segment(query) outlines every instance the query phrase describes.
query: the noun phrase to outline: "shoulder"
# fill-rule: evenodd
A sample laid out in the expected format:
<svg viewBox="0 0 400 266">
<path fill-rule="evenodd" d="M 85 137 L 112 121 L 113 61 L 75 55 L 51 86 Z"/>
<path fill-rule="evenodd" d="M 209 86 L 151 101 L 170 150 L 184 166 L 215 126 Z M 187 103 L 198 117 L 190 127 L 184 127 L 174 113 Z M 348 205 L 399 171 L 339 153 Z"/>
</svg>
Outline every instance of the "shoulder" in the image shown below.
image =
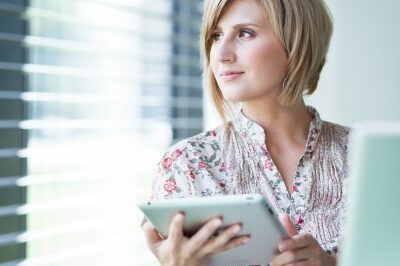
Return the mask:
<svg viewBox="0 0 400 266">
<path fill-rule="evenodd" d="M 342 176 L 347 176 L 348 154 L 348 150 L 349 136 L 351 129 L 348 127 L 340 125 L 335 123 L 323 121 L 319 138 L 317 152 L 321 161 L 321 162 L 330 164 L 333 167 L 337 166 L 337 169 L 341 169 Z"/>
<path fill-rule="evenodd" d="M 199 161 L 207 161 L 206 158 L 214 155 L 221 152 L 221 145 L 222 141 L 226 138 L 226 134 L 230 131 L 230 123 L 225 123 L 216 128 L 209 130 L 188 138 L 182 140 L 171 146 L 164 155 L 162 161 L 162 166 L 168 166 L 174 163 L 186 168 L 191 166 L 193 164 L 197 165 Z"/>
<path fill-rule="evenodd" d="M 222 153 L 220 144 L 223 139 L 227 128 L 225 124 L 219 127 L 199 134 L 181 141 L 171 146 L 163 156 L 158 165 L 158 170 L 153 183 L 152 194 L 151 198 L 160 198 L 164 199 L 171 198 L 177 198 L 193 196 L 201 190 L 205 182 L 211 183 L 212 178 L 208 178 L 211 174 L 211 168 L 217 167 Z M 200 176 L 203 178 L 198 178 Z"/>
<path fill-rule="evenodd" d="M 322 121 L 321 133 L 321 137 L 326 141 L 331 143 L 332 144 L 347 147 L 349 138 L 349 136 L 351 129 L 348 127 L 344 126 L 334 123 L 326 121 Z"/>
<path fill-rule="evenodd" d="M 226 123 L 219 126 L 219 127 L 203 132 L 191 137 L 182 140 L 173 145 L 167 150 L 166 154 L 176 158 L 178 154 L 184 153 L 190 153 L 194 155 L 201 155 L 202 153 L 206 154 L 219 149 L 221 143 L 226 137 L 227 132 L 231 129 L 229 123 Z"/>
</svg>

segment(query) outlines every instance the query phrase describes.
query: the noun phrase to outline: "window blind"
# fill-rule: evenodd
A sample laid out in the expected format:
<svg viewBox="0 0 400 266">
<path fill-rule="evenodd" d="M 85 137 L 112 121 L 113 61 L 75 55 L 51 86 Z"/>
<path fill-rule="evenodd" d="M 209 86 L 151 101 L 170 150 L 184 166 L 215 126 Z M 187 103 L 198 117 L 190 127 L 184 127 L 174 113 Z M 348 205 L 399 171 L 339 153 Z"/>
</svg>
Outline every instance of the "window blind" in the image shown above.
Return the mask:
<svg viewBox="0 0 400 266">
<path fill-rule="evenodd" d="M 148 198 L 157 161 L 170 143 L 200 132 L 203 124 L 201 76 L 198 41 L 202 5 L 199 1 L 86 0 L 0 0 L 0 265 L 157 265 L 146 247 L 139 225 L 141 217 L 134 201 Z"/>
</svg>

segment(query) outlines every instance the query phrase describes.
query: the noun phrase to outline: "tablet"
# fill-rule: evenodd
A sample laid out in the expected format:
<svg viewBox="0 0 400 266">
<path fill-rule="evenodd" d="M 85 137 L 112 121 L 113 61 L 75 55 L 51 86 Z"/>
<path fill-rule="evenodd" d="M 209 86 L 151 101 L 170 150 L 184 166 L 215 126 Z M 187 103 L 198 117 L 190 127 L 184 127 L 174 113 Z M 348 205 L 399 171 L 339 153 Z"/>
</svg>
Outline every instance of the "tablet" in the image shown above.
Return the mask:
<svg viewBox="0 0 400 266">
<path fill-rule="evenodd" d="M 400 184 L 400 121 L 383 121 L 379 122 L 365 122 L 357 125 L 353 128 L 350 140 L 350 165 L 348 193 L 347 201 L 346 220 L 343 233 L 344 237 L 341 253 L 339 257 L 339 266 L 368 266 L 375 265 L 396 266 L 400 265 L 399 253 L 400 247 L 399 241 L 400 235 L 398 228 L 400 217 L 400 210 L 399 206 L 400 198 L 399 190 Z"/>
<path fill-rule="evenodd" d="M 152 225 L 164 236 L 167 236 L 170 221 L 177 212 L 182 211 L 185 213 L 184 234 L 189 237 L 195 233 L 201 226 L 211 219 L 219 216 L 223 216 L 223 223 L 221 229 L 225 228 L 233 224 L 241 223 L 243 227 L 240 235 L 250 235 L 250 241 L 244 245 L 219 253 L 213 257 L 210 266 L 253 265 L 267 265 L 271 260 L 276 251 L 280 241 L 288 237 L 287 233 L 279 219 L 263 196 L 258 194 L 239 195 L 219 196 L 199 198 L 191 198 L 164 200 L 155 200 L 138 205 Z"/>
</svg>

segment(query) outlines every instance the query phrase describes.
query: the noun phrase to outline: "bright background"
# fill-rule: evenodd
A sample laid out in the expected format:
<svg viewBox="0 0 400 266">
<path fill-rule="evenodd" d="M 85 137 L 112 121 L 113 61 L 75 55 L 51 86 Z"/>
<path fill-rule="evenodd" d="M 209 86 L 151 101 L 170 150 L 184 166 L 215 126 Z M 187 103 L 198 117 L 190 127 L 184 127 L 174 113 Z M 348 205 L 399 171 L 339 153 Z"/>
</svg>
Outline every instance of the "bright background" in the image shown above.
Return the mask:
<svg viewBox="0 0 400 266">
<path fill-rule="evenodd" d="M 0 0 L 0 265 L 156 265 L 155 260 L 147 250 L 140 226 L 142 216 L 134 203 L 148 199 L 157 163 L 169 145 L 181 139 L 201 132 L 203 128 L 203 115 L 201 77 L 198 42 L 202 5 L 200 1 L 142 0 Z"/>
<path fill-rule="evenodd" d="M 134 202 L 147 200 L 157 163 L 169 145 L 179 140 L 220 124 L 205 92 L 201 87 L 201 72 L 198 39 L 203 1 L 189 0 L 0 0 L 0 266 L 11 265 L 138 265 L 149 266 L 158 264 L 147 249 L 139 226 L 142 216 Z M 317 92 L 305 101 L 317 108 L 323 119 L 347 125 L 366 120 L 400 119 L 398 70 L 400 39 L 398 32 L 400 3 L 394 0 L 370 1 L 338 1 L 328 0 L 333 15 L 335 28 L 327 63 Z"/>
<path fill-rule="evenodd" d="M 314 95 L 306 98 L 306 102 L 316 107 L 323 119 L 349 126 L 361 121 L 370 120 L 387 120 L 400 119 L 400 107 L 399 103 L 400 95 L 400 77 L 398 73 L 400 58 L 400 35 L 398 29 L 400 22 L 398 11 L 400 7 L 400 2 L 392 0 L 375 1 L 371 0 L 360 0 L 348 1 L 326 0 L 334 19 L 334 32 L 326 65 L 322 73 L 318 89 Z M 209 111 L 205 119 L 208 124 L 216 125 L 218 123 L 213 111 Z"/>
</svg>

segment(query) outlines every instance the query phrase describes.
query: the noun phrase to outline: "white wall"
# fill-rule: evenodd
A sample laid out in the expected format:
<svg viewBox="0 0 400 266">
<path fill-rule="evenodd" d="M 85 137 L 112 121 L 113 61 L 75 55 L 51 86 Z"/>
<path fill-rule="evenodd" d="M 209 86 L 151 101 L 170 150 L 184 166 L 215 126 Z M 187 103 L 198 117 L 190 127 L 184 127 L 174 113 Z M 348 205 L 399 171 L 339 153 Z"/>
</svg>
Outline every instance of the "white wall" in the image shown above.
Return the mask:
<svg viewBox="0 0 400 266">
<path fill-rule="evenodd" d="M 358 121 L 371 120 L 377 120 L 400 119 L 400 93 L 399 89 L 400 77 L 398 64 L 400 60 L 400 36 L 399 32 L 400 20 L 398 13 L 400 9 L 400 2 L 393 0 L 358 0 L 346 1 L 328 0 L 333 15 L 335 31 L 333 36 L 331 48 L 328 58 L 328 63 L 321 78 L 321 82 L 316 94 L 310 97 L 307 102 L 317 107 L 324 119 L 338 122 L 343 124 L 350 125 Z"/>
<path fill-rule="evenodd" d="M 318 89 L 314 95 L 306 98 L 306 102 L 317 108 L 321 115 L 322 119 L 348 125 L 359 121 L 380 119 L 384 120 L 393 119 L 400 119 L 400 69 L 398 65 L 400 61 L 400 14 L 400 1 L 392 0 L 354 0 L 350 1 L 326 0 L 334 17 L 334 33 L 326 65 L 323 71 Z M 218 124 L 215 113 L 210 106 L 206 94 L 205 123 L 205 128 L 209 128 Z"/>
</svg>

